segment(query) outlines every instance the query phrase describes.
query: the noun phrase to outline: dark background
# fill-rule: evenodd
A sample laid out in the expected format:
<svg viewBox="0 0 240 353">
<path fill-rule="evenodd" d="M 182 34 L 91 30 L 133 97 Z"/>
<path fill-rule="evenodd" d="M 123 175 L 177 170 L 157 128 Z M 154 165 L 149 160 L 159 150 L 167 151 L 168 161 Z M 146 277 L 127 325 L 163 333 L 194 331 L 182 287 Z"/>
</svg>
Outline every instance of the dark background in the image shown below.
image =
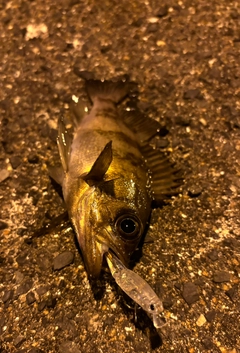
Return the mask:
<svg viewBox="0 0 240 353">
<path fill-rule="evenodd" d="M 205 1 L 125 1 L 73 1 L 26 1 L 1 1 L 0 10 L 0 120 L 1 132 L 0 155 L 0 275 L 0 330 L 1 352 L 52 352 L 69 353 L 90 352 L 149 352 L 153 348 L 157 352 L 239 352 L 239 241 L 240 133 L 240 66 L 240 6 L 238 1 L 221 0 Z M 162 331 L 163 344 L 146 315 L 141 310 L 137 311 L 137 323 L 134 323 L 134 311 L 126 306 L 111 277 L 105 273 L 102 279 L 90 285 L 71 229 L 65 231 L 58 226 L 49 232 L 31 240 L 33 232 L 64 211 L 64 204 L 49 179 L 46 164 L 58 161 L 56 138 L 56 125 L 59 114 L 67 113 L 72 94 L 86 100 L 83 82 L 77 75 L 80 69 L 93 74 L 98 78 L 110 78 L 126 74 L 140 85 L 139 107 L 147 114 L 161 122 L 164 137 L 153 142 L 170 155 L 171 159 L 181 165 L 185 178 L 181 193 L 162 209 L 154 210 L 148 233 L 155 241 L 143 245 L 143 255 L 133 269 L 147 280 L 163 299 L 168 324 Z M 57 255 L 66 251 L 71 265 L 58 270 Z"/>
</svg>

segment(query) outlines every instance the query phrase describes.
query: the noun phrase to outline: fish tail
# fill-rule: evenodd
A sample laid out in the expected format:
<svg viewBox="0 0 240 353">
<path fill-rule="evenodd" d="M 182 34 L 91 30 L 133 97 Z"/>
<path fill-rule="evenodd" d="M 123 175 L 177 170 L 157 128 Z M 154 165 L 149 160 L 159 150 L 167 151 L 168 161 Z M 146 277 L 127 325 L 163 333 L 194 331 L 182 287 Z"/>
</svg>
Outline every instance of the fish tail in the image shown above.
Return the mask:
<svg viewBox="0 0 240 353">
<path fill-rule="evenodd" d="M 107 81 L 95 80 L 91 79 L 86 81 L 86 89 L 90 99 L 93 102 L 97 99 L 109 100 L 116 104 L 117 104 L 122 101 L 129 92 L 129 84 L 128 82 L 120 81 L 116 82 L 112 81 Z"/>
</svg>

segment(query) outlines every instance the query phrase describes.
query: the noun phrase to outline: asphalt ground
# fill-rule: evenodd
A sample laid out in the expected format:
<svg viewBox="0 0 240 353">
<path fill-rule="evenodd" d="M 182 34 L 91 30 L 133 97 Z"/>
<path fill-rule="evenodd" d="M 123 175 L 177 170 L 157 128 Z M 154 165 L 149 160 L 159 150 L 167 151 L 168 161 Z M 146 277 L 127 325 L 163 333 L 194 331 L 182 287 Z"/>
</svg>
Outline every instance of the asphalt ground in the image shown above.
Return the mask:
<svg viewBox="0 0 240 353">
<path fill-rule="evenodd" d="M 0 155 L 0 333 L 0 353 L 24 353 L 57 352 L 61 353 L 116 352 L 240 352 L 239 256 L 240 248 L 239 210 L 240 168 L 240 2 L 228 0 L 198 1 L 97 1 L 84 0 L 24 1 L 1 1 L 0 8 L 0 120 L 1 132 Z M 164 206 L 153 211 L 147 238 L 151 237 L 153 241 L 144 243 L 133 270 L 146 279 L 163 300 L 167 324 L 158 332 L 142 310 L 134 311 L 133 304 L 119 291 L 110 274 L 106 273 L 97 281 L 89 282 L 80 253 L 68 221 L 59 218 L 47 232 L 43 227 L 65 211 L 64 203 L 48 176 L 47 163 L 53 164 L 59 161 L 56 142 L 56 129 L 58 116 L 67 113 L 73 95 L 87 101 L 83 80 L 78 76 L 82 70 L 85 76 L 107 79 L 123 75 L 138 83 L 139 93 L 139 107 L 149 116 L 161 122 L 162 130 L 153 143 L 181 167 L 185 181 L 178 195 Z"/>
</svg>

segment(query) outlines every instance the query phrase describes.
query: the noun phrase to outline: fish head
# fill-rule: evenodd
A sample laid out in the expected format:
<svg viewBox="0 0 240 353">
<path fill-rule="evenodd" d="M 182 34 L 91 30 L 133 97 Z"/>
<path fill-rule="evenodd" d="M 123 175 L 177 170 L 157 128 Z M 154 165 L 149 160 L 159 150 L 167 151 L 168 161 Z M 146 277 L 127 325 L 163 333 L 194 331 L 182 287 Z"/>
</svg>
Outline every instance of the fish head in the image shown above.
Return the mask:
<svg viewBox="0 0 240 353">
<path fill-rule="evenodd" d="M 92 186 L 85 191 L 80 198 L 77 205 L 75 214 L 72 215 L 71 219 L 74 226 L 84 261 L 89 277 L 99 277 L 103 264 L 103 260 L 104 254 L 110 250 L 126 265 L 128 264 L 130 257 L 136 248 L 140 240 L 145 228 L 147 219 L 142 217 L 138 209 L 134 203 L 130 203 L 125 200 L 117 199 L 104 192 L 98 187 Z"/>
</svg>

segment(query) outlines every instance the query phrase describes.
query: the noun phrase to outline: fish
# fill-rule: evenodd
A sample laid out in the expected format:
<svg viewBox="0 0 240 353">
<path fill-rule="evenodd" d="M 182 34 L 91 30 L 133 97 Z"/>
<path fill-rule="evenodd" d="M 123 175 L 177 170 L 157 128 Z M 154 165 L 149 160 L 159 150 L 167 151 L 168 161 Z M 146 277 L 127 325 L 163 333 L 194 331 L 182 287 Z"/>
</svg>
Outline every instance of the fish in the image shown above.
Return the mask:
<svg viewBox="0 0 240 353">
<path fill-rule="evenodd" d="M 93 106 L 88 112 L 80 101 L 76 103 L 72 102 L 72 129 L 69 129 L 63 116 L 59 116 L 57 143 L 62 167 L 50 167 L 49 172 L 51 177 L 62 186 L 62 192 L 68 214 L 76 235 L 89 278 L 98 278 L 103 267 L 104 254 L 111 250 L 124 265 L 128 266 L 131 257 L 139 244 L 148 224 L 153 204 L 157 205 L 179 185 L 174 168 L 165 155 L 151 146 L 149 142 L 157 133 L 160 129 L 160 125 L 156 120 L 148 118 L 137 109 L 120 110 L 119 105 L 129 94 L 132 85 L 127 81 L 96 80 L 90 79 L 85 82 L 86 91 Z"/>
<path fill-rule="evenodd" d="M 148 315 L 152 320 L 155 328 L 157 329 L 163 327 L 166 323 L 162 315 L 163 310 L 164 310 L 162 301 L 160 299 L 148 283 L 136 273 L 128 268 L 110 251 L 108 251 L 105 255 L 111 273 L 116 282 L 123 291 L 134 301 L 145 310 Z"/>
</svg>

